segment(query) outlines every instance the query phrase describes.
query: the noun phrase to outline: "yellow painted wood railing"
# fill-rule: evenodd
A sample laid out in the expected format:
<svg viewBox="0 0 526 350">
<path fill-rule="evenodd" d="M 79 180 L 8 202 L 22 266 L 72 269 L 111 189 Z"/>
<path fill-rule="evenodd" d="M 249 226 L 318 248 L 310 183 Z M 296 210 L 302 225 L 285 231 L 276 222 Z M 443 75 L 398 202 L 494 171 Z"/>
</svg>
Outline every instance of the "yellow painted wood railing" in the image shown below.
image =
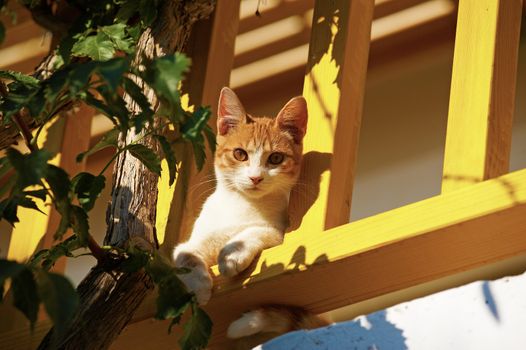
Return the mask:
<svg viewBox="0 0 526 350">
<path fill-rule="evenodd" d="M 235 279 L 216 278 L 213 298 L 206 308 L 215 323 L 211 348 L 230 348 L 225 336 L 226 325 L 247 309 L 265 303 L 277 303 L 298 305 L 320 313 L 363 301 L 526 253 L 526 169 L 507 174 L 510 145 L 522 0 L 460 0 L 459 4 L 444 166 L 442 194 L 425 200 L 354 222 L 348 223 L 367 68 L 374 0 L 316 0 L 304 90 L 309 108 L 309 128 L 305 141 L 305 157 L 300 182 L 307 187 L 302 196 L 292 195 L 290 208 L 293 223 L 283 245 L 265 251 L 250 270 Z M 201 35 L 213 34 L 199 65 L 205 83 L 192 87 L 198 94 L 198 102 L 214 105 L 220 86 L 227 84 L 232 61 L 239 1 L 219 1 L 213 20 Z M 159 198 L 160 226 L 165 228 L 164 245 L 168 248 L 185 235 L 174 228 L 180 225 L 188 228 L 197 212 L 195 198 L 187 199 L 187 193 L 196 171 L 188 168 L 182 173 L 170 195 Z M 174 346 L 174 335 L 166 332 L 167 322 L 153 321 L 154 297 L 147 299 L 112 349 L 131 349 L 142 343 L 152 348 L 167 349 Z M 16 333 L 8 345 L 29 343 L 21 333 Z M 177 204 L 186 199 L 185 205 Z"/>
</svg>

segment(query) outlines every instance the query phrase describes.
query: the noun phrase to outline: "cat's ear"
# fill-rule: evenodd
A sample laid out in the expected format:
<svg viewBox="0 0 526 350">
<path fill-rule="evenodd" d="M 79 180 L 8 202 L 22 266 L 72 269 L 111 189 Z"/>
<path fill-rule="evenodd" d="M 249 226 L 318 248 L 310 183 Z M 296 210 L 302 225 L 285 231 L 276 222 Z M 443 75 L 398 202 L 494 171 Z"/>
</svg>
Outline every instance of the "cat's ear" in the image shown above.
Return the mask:
<svg viewBox="0 0 526 350">
<path fill-rule="evenodd" d="M 246 118 L 247 118 L 245 110 L 239 99 L 233 91 L 227 87 L 223 87 L 220 94 L 218 107 L 218 111 L 217 128 L 219 135 L 223 135 L 227 134 L 230 129 L 234 127 L 241 122 L 245 122 Z"/>
<path fill-rule="evenodd" d="M 290 134 L 293 138 L 295 143 L 299 144 L 301 143 L 306 132 L 308 116 L 307 105 L 306 100 L 301 96 L 292 98 L 289 102 L 288 101 L 278 114 L 276 118 L 276 123 L 280 129 Z"/>
</svg>

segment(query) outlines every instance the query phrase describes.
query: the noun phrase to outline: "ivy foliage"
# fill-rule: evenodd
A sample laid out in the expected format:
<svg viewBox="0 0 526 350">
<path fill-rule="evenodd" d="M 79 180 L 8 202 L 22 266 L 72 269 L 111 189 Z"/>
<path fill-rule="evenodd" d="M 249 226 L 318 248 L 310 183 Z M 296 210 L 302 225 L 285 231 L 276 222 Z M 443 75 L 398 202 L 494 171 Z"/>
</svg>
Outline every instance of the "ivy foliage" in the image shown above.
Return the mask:
<svg viewBox="0 0 526 350">
<path fill-rule="evenodd" d="M 9 279 L 14 306 L 26 316 L 33 329 L 42 303 L 55 328 L 54 335 L 60 336 L 67 328 L 79 303 L 78 295 L 68 279 L 61 275 L 49 271 L 59 258 L 80 256 L 79 250 L 88 247 L 93 253 L 88 216 L 107 183 L 103 174 L 113 159 L 125 151 L 137 159 L 150 171 L 160 176 L 168 176 L 170 185 L 175 181 L 178 158 L 175 145 L 188 142 L 193 149 L 196 165 L 201 169 L 205 160 L 205 143 L 214 151 L 215 136 L 207 124 L 210 114 L 209 108 L 199 107 L 189 110 L 183 108 L 179 88 L 191 61 L 181 53 L 150 59 L 143 58 L 140 66 L 132 64 L 139 36 L 157 17 L 162 0 L 68 0 L 67 3 L 78 11 L 78 15 L 55 51 L 55 71 L 43 81 L 14 71 L 0 71 L 0 79 L 6 88 L 0 97 L 1 128 L 14 123 L 24 132 L 20 119 L 33 119 L 40 127 L 32 137 L 25 135 L 29 150 L 25 152 L 12 148 L 7 149 L 0 162 L 0 218 L 15 226 L 20 220 L 18 211 L 22 208 L 38 211 L 37 215 L 44 215 L 44 205 L 52 205 L 62 217 L 54 236 L 56 244 L 50 248 L 38 251 L 26 264 L 0 259 L 0 302 Z M 183 349 L 197 349 L 206 347 L 211 331 L 212 323 L 204 311 L 197 306 L 195 296 L 187 291 L 177 275 L 189 271 L 175 268 L 156 252 L 146 252 L 132 245 L 126 250 L 115 247 L 104 247 L 103 254 L 115 262 L 108 272 L 118 271 L 133 273 L 144 269 L 151 277 L 158 289 L 156 319 L 171 319 L 170 328 L 179 322 L 186 311 L 191 314 L 179 343 Z M 113 128 L 102 136 L 98 143 L 76 156 L 77 163 L 104 149 L 111 148 L 115 151 L 112 159 L 96 174 L 85 172 L 70 174 L 50 161 L 56 156 L 46 149 L 37 147 L 40 133 L 46 126 L 63 117 L 60 112 L 78 103 L 83 103 L 93 107 L 111 121 Z M 55 1 L 21 0 L 22 4 L 30 9 Z M 151 105 L 144 91 L 152 89 L 160 103 L 156 110 Z M 147 137 L 157 141 L 160 154 L 142 142 Z M 134 102 L 141 110 L 137 113 L 131 114 L 127 106 Z M 168 163 L 168 174 L 161 173 L 161 162 L 164 158 Z M 4 13 L 8 7 L 7 0 L 0 0 L 0 7 Z M 4 38 L 5 28 L 0 22 L 0 41 Z M 73 233 L 65 239 L 68 229 Z"/>
</svg>

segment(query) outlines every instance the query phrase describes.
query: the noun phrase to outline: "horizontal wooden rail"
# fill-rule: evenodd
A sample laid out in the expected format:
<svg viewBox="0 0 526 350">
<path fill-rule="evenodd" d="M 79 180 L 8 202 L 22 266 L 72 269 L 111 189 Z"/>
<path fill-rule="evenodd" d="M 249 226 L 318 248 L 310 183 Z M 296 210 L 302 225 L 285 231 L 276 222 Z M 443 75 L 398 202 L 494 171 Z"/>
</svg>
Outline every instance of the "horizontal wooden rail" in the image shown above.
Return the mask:
<svg viewBox="0 0 526 350">
<path fill-rule="evenodd" d="M 264 6 L 259 10 L 262 10 L 261 16 L 250 16 L 240 20 L 238 33 L 242 34 L 261 27 L 275 22 L 291 16 L 301 14 L 313 8 L 314 0 L 297 0 L 295 1 L 282 1 L 281 4 L 271 9 L 265 10 Z M 255 15 L 256 8 L 254 8 L 254 13 Z"/>
<path fill-rule="evenodd" d="M 214 295 L 207 309 L 214 321 L 213 348 L 228 348 L 224 338 L 227 325 L 245 310 L 264 303 L 277 303 L 298 305 L 320 313 L 463 271 L 472 269 L 526 252 L 526 169 L 516 172 L 351 223 L 323 232 L 313 232 L 307 235 L 289 234 L 283 245 L 265 251 L 250 272 L 236 280 L 216 278 Z M 170 348 L 176 343 L 176 336 L 166 334 L 167 322 L 153 321 L 154 299 L 150 297 L 136 317 L 137 321 L 127 327 L 111 349 L 129 349 L 135 344 L 146 344 L 158 348 Z"/>
</svg>

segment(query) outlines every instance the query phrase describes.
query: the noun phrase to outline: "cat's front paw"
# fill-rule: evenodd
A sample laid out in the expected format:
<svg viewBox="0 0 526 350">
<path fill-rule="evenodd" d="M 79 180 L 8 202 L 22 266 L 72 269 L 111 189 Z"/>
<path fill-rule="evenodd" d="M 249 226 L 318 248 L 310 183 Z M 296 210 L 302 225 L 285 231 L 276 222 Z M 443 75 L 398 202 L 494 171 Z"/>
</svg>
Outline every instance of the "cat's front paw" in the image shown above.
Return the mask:
<svg viewBox="0 0 526 350">
<path fill-rule="evenodd" d="M 204 274 L 197 271 L 193 271 L 187 274 L 182 274 L 178 275 L 178 276 L 187 288 L 187 290 L 194 293 L 196 297 L 197 301 L 199 305 L 203 305 L 207 304 L 211 297 L 212 291 L 212 280 L 209 274 Z"/>
<path fill-rule="evenodd" d="M 246 247 L 244 243 L 239 241 L 237 242 L 231 242 L 224 246 L 220 252 L 218 258 L 218 267 L 221 274 L 225 276 L 230 277 L 234 276 L 238 274 L 245 269 L 252 263 L 254 256 L 253 252 Z"/>
<path fill-rule="evenodd" d="M 180 245 L 174 252 L 174 258 L 175 266 L 181 268 L 186 268 L 190 270 L 190 272 L 178 275 L 179 279 L 184 283 L 188 291 L 194 293 L 199 304 L 204 305 L 209 302 L 212 292 L 212 288 L 213 282 L 208 270 L 206 263 L 195 253 L 184 251 L 184 245 Z"/>
</svg>

